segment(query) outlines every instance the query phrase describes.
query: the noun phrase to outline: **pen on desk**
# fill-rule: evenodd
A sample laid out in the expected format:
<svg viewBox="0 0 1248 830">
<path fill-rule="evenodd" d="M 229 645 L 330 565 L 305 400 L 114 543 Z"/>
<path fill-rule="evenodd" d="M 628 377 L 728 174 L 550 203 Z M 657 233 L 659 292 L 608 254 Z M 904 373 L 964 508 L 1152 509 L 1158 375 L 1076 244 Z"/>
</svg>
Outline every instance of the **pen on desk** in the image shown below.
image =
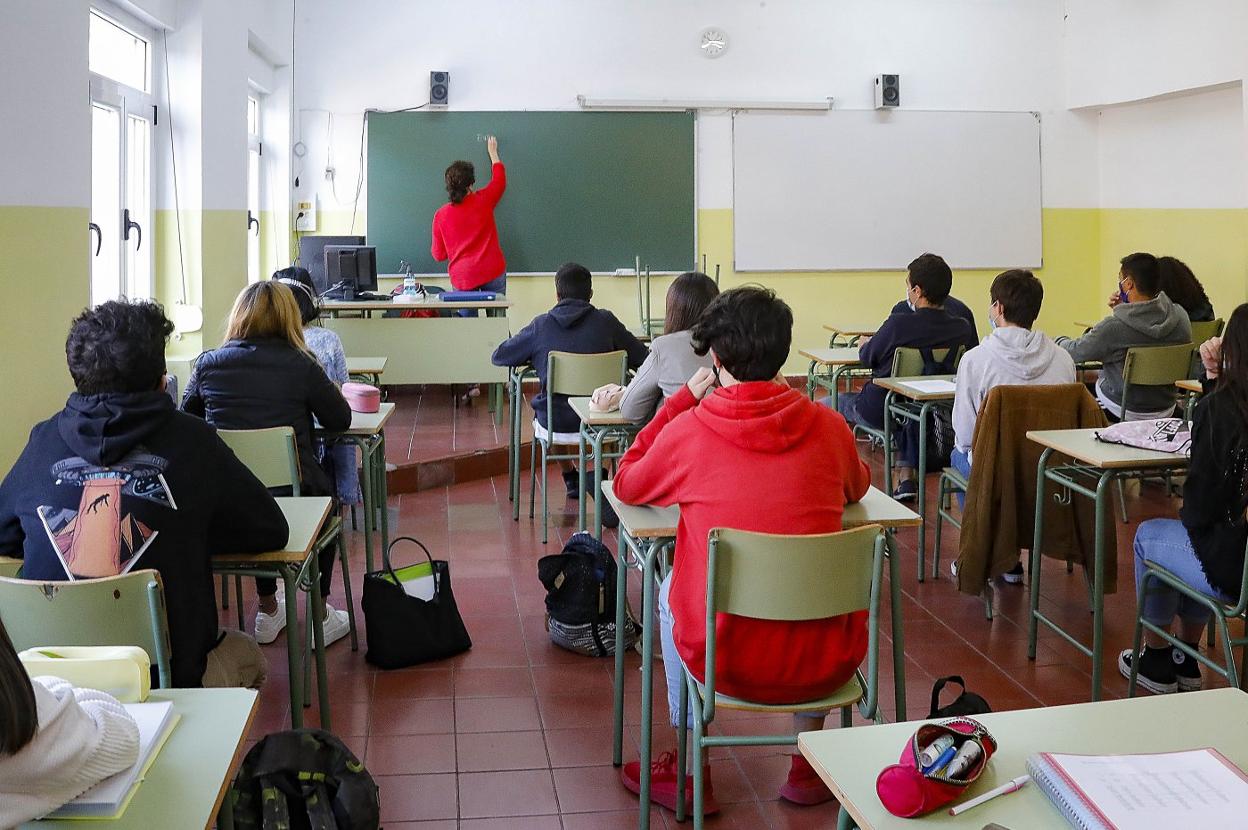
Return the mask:
<svg viewBox="0 0 1248 830">
<path fill-rule="evenodd" d="M 1014 792 L 1022 788 L 1030 779 L 1030 775 L 1023 775 L 1012 780 L 977 797 L 949 809 L 949 814 L 955 816 L 1002 795 Z"/>
</svg>

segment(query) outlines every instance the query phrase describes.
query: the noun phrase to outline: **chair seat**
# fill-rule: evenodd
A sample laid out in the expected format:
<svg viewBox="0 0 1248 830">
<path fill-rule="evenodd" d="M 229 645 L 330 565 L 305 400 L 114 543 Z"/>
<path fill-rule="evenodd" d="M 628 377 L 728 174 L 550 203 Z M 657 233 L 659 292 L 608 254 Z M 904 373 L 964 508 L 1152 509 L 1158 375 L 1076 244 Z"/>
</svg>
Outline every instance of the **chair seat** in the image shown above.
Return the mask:
<svg viewBox="0 0 1248 830">
<path fill-rule="evenodd" d="M 845 684 L 830 695 L 820 699 L 795 703 L 777 704 L 767 704 L 750 701 L 718 693 L 714 702 L 717 707 L 750 711 L 783 713 L 841 708 L 855 704 L 865 696 L 865 691 L 856 674 Z M 688 675 L 693 682 L 700 697 L 705 699 L 705 685 Z"/>
<path fill-rule="evenodd" d="M 553 432 L 553 443 L 561 445 L 579 445 L 579 433 L 561 432 Z M 551 443 L 552 434 L 534 418 L 533 423 L 534 435 L 537 440 L 548 443 Z"/>
</svg>

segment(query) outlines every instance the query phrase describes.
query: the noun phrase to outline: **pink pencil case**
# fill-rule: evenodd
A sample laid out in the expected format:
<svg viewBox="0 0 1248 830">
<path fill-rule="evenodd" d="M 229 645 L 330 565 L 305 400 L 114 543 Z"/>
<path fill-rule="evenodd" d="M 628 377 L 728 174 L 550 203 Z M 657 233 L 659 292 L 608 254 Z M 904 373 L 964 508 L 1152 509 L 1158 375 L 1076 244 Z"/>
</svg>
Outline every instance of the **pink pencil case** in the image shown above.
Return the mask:
<svg viewBox="0 0 1248 830">
<path fill-rule="evenodd" d="M 888 766 L 878 776 L 876 785 L 878 797 L 889 812 L 899 817 L 909 818 L 925 815 L 956 800 L 983 772 L 988 761 L 996 750 L 996 741 L 981 723 L 971 718 L 959 717 L 921 725 L 902 751 L 899 763 Z M 971 741 L 979 744 L 980 755 L 970 768 L 956 778 L 950 777 L 939 771 L 927 773 L 923 772 L 920 756 L 922 749 L 942 735 L 950 735 L 955 739 L 954 747 L 960 747 L 964 742 Z"/>
<path fill-rule="evenodd" d="M 363 413 L 374 413 L 379 411 L 381 394 L 377 387 L 367 384 L 355 382 L 347 382 L 342 385 L 341 391 L 352 411 Z"/>
</svg>

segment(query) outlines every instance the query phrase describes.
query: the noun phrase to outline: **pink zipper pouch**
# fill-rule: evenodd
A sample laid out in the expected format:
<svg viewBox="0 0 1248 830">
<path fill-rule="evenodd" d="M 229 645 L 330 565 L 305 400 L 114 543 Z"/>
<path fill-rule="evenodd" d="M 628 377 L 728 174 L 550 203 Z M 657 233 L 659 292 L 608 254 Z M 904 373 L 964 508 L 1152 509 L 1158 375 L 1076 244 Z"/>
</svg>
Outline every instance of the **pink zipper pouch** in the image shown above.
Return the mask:
<svg viewBox="0 0 1248 830">
<path fill-rule="evenodd" d="M 960 797 L 969 786 L 980 777 L 997 746 L 996 741 L 981 723 L 971 718 L 954 718 L 921 725 L 902 751 L 899 763 L 888 766 L 877 777 L 877 794 L 885 808 L 894 815 L 907 818 L 925 815 L 949 804 Z M 954 755 L 970 741 L 978 745 L 978 756 L 968 767 L 955 773 L 950 772 L 951 762 L 925 773 L 922 757 L 925 750 L 945 736 L 952 738 L 950 746 Z"/>
<path fill-rule="evenodd" d="M 367 384 L 355 382 L 346 382 L 341 386 L 341 391 L 349 406 L 352 411 L 363 413 L 375 413 L 379 411 L 380 403 L 380 391 L 377 387 Z"/>
</svg>

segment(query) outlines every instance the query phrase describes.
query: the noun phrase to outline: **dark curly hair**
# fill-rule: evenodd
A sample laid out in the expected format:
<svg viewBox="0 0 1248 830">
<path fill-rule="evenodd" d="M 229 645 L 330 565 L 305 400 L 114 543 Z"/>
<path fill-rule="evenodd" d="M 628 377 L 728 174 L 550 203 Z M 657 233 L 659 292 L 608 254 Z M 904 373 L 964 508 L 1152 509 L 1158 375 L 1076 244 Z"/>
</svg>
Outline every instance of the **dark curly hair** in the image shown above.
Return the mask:
<svg viewBox="0 0 1248 830">
<path fill-rule="evenodd" d="M 1207 315 L 1211 306 L 1207 293 L 1189 266 L 1178 258 L 1163 255 L 1156 260 L 1160 279 L 1159 288 L 1165 292 L 1168 298 L 1188 312 L 1189 316 L 1203 312 Z"/>
<path fill-rule="evenodd" d="M 722 365 L 738 381 L 760 381 L 774 379 L 788 357 L 791 344 L 793 317 L 790 307 L 771 290 L 758 285 L 748 285 L 724 291 L 708 305 L 693 330 L 692 341 L 696 355 L 705 355 L 711 349 Z"/>
<path fill-rule="evenodd" d="M 79 393 L 86 395 L 150 391 L 158 388 L 166 370 L 165 344 L 175 328 L 165 315 L 161 305 L 151 300 L 121 300 L 107 302 L 83 311 L 71 324 L 65 347 L 68 367 Z"/>
<path fill-rule="evenodd" d="M 470 162 L 462 160 L 456 160 L 445 171 L 446 188 L 451 204 L 457 204 L 461 203 L 476 180 L 474 165 Z"/>
</svg>

